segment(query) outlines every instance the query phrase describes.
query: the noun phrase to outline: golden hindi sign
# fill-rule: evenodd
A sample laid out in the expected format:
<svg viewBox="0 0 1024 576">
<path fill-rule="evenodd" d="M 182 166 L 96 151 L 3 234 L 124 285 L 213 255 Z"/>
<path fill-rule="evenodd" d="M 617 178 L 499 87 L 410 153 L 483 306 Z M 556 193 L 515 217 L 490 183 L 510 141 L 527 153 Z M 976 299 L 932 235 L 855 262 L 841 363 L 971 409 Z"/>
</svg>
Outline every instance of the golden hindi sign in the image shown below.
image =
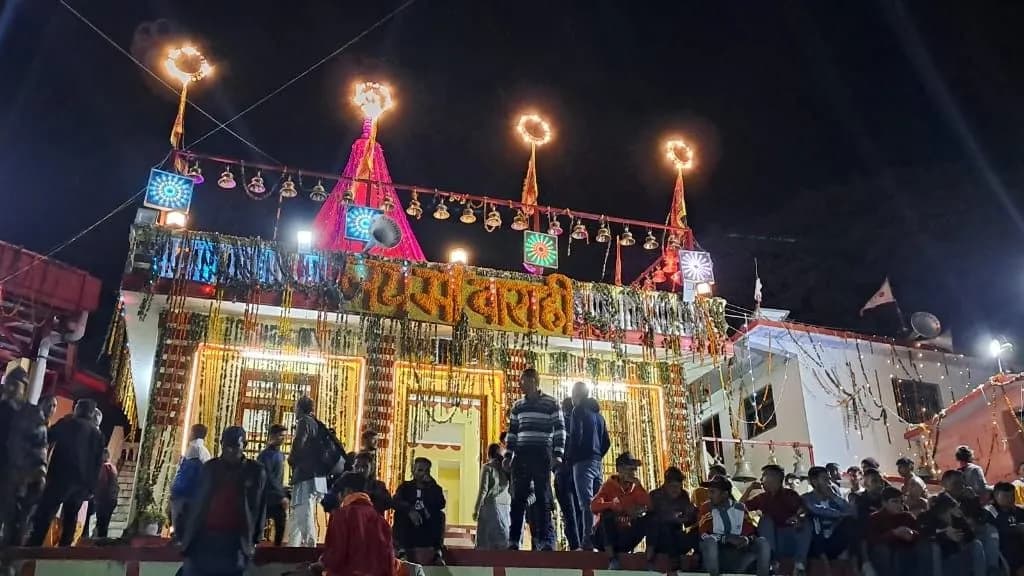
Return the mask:
<svg viewBox="0 0 1024 576">
<path fill-rule="evenodd" d="M 481 276 L 462 266 L 432 268 L 413 266 L 404 269 L 400 264 L 370 260 L 359 266 L 349 266 L 341 287 L 347 293 L 355 293 L 358 284 L 363 291 L 347 305 L 350 311 L 450 325 L 456 324 L 465 312 L 471 327 L 517 332 L 534 332 L 544 335 L 571 335 L 573 331 L 573 286 L 568 277 L 556 273 L 533 281 Z"/>
</svg>

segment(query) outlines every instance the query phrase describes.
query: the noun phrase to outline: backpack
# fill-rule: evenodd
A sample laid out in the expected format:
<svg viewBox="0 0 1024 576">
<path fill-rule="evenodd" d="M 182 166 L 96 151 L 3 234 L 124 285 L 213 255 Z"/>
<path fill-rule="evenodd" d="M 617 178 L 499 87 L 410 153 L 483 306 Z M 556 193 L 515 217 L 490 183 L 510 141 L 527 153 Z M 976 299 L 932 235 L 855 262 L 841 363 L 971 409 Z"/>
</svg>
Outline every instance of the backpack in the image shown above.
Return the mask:
<svg viewBox="0 0 1024 576">
<path fill-rule="evenodd" d="M 199 458 L 183 458 L 180 463 L 172 484 L 171 491 L 171 496 L 181 498 L 189 498 L 194 496 L 198 488 L 198 484 L 203 464 Z"/>
<path fill-rule="evenodd" d="M 316 477 L 326 477 L 331 474 L 337 469 L 347 467 L 347 456 L 344 446 L 338 438 L 334 430 L 328 427 L 322 422 L 314 418 L 317 428 L 313 445 L 314 451 L 314 469 Z"/>
</svg>

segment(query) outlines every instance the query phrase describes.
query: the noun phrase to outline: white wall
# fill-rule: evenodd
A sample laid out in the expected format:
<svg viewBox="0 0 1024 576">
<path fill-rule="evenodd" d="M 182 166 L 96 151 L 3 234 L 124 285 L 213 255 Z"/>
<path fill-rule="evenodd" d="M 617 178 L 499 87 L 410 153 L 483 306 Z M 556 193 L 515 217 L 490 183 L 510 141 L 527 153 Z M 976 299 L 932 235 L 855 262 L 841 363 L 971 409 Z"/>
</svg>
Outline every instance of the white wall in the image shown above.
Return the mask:
<svg viewBox="0 0 1024 576">
<path fill-rule="evenodd" d="M 869 455 L 878 459 L 885 473 L 895 473 L 895 460 L 903 455 L 918 456 L 903 436 L 908 424 L 900 418 L 892 382 L 893 377 L 937 384 L 943 408 L 987 379 L 995 369 L 988 360 L 809 332 L 792 325 L 788 328 L 761 325 L 736 342 L 731 366 L 723 369 L 731 370 L 734 417 L 742 419 L 742 399 L 756 392 L 760 400 L 764 385 L 772 384 L 778 425 L 757 435 L 755 439 L 782 442 L 803 441 L 813 443 L 815 463 L 820 465 L 834 461 L 844 467 L 856 464 Z M 698 381 L 696 385 L 712 385 L 712 402 L 701 411 L 701 419 L 714 412 L 721 414 L 723 436 L 731 436 L 718 372 L 714 371 Z M 746 453 L 756 472 L 768 459 L 767 447 L 747 446 Z M 776 454 L 784 468 L 792 469 L 793 451 L 788 447 L 776 447 Z M 725 465 L 732 471 L 734 457 L 730 446 L 725 446 Z M 746 436 L 742 422 L 739 427 L 741 438 Z M 852 409 L 855 397 L 858 409 Z"/>
</svg>

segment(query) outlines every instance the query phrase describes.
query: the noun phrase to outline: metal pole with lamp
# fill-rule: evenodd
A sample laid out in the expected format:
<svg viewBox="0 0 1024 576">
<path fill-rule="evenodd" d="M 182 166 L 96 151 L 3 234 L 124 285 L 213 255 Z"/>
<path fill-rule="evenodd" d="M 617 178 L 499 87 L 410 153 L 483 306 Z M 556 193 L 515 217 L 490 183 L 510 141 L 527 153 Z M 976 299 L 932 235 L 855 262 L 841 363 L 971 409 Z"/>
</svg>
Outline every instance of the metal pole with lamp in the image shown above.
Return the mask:
<svg viewBox="0 0 1024 576">
<path fill-rule="evenodd" d="M 1004 373 L 1001 357 L 1004 353 L 1013 350 L 1013 344 L 1001 338 L 993 338 L 989 344 L 989 352 L 997 361 L 999 375 Z"/>
</svg>

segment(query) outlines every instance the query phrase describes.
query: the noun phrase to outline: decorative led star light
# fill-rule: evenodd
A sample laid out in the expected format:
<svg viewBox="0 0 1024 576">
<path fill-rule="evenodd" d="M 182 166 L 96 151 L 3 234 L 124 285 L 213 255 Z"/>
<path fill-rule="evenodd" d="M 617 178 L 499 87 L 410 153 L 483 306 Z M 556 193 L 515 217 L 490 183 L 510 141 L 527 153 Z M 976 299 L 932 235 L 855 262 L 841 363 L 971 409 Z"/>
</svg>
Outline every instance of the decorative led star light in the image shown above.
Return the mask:
<svg viewBox="0 0 1024 576">
<path fill-rule="evenodd" d="M 372 241 L 371 228 L 376 217 L 382 213 L 381 211 L 373 208 L 362 206 L 354 206 L 348 208 L 346 212 L 345 231 L 345 239 L 367 242 Z"/>
<path fill-rule="evenodd" d="M 551 269 L 558 269 L 558 244 L 557 237 L 552 235 L 533 231 L 525 231 L 523 244 L 524 250 L 524 264 Z"/>
<path fill-rule="evenodd" d="M 667 159 L 671 162 L 677 170 L 686 171 L 693 167 L 695 160 L 694 150 L 681 138 L 669 139 L 665 144 L 665 154 Z"/>
<path fill-rule="evenodd" d="M 355 91 L 352 102 L 361 109 L 365 117 L 374 120 L 378 119 L 382 114 L 393 106 L 393 102 L 390 89 L 387 85 L 374 82 L 360 82 L 355 85 Z"/>
<path fill-rule="evenodd" d="M 680 250 L 679 255 L 680 267 L 684 280 L 688 282 L 699 283 L 714 283 L 713 263 L 709 252 L 698 251 Z"/>
<path fill-rule="evenodd" d="M 540 146 L 549 142 L 552 138 L 552 131 L 549 124 L 543 118 L 536 114 L 525 114 L 519 117 L 516 129 L 519 134 L 527 144 L 534 146 Z"/>
<path fill-rule="evenodd" d="M 194 182 L 191 177 L 163 171 L 152 168 L 146 190 L 144 205 L 158 210 L 188 212 L 193 192 Z"/>
<path fill-rule="evenodd" d="M 189 45 L 169 50 L 165 64 L 166 71 L 183 84 L 198 81 L 212 73 L 214 68 L 197 49 Z"/>
</svg>

